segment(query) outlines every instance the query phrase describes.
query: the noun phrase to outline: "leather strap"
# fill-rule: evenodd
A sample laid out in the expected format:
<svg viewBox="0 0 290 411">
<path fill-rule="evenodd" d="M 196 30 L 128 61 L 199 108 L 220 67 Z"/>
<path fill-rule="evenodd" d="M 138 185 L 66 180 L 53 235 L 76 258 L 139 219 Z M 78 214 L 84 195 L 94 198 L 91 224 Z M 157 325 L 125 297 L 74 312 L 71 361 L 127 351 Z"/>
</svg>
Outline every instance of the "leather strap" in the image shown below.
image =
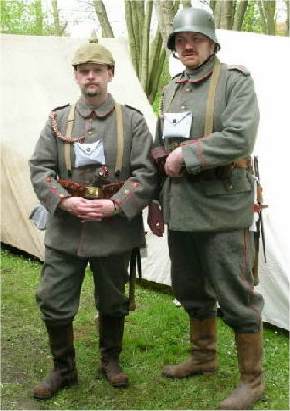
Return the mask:
<svg viewBox="0 0 290 411">
<path fill-rule="evenodd" d="M 116 116 L 117 138 L 117 151 L 115 169 L 115 174 L 121 172 L 123 162 L 124 140 L 124 134 L 123 117 L 122 108 L 120 104 L 116 103 L 115 106 Z M 75 104 L 70 106 L 70 110 L 68 115 L 66 132 L 65 134 L 67 138 L 71 138 L 71 136 L 74 124 L 75 116 Z M 64 159 L 66 167 L 68 174 L 70 174 L 72 166 L 71 163 L 71 143 L 64 143 Z"/>
<path fill-rule="evenodd" d="M 66 133 L 65 132 L 66 137 L 71 138 L 73 128 L 74 124 L 75 114 L 75 104 L 74 104 L 70 106 L 70 110 L 68 115 Z M 64 159 L 66 167 L 68 174 L 72 173 L 71 172 L 71 144 L 69 143 L 65 143 L 64 146 Z"/>
<path fill-rule="evenodd" d="M 123 116 L 122 109 L 120 104 L 116 103 L 115 105 L 116 117 L 117 137 L 117 152 L 116 156 L 115 173 L 116 175 L 120 173 L 122 169 L 123 160 L 124 142 L 124 133 Z"/>
<path fill-rule="evenodd" d="M 251 169 L 251 159 L 250 157 L 242 159 L 233 161 L 232 164 L 233 168 Z"/>
<path fill-rule="evenodd" d="M 216 89 L 218 82 L 221 69 L 221 65 L 219 60 L 217 57 L 214 64 L 213 72 L 210 80 L 206 111 L 205 121 L 204 132 L 204 136 L 207 136 L 212 133 L 213 129 L 214 106 L 215 100 Z"/>
</svg>

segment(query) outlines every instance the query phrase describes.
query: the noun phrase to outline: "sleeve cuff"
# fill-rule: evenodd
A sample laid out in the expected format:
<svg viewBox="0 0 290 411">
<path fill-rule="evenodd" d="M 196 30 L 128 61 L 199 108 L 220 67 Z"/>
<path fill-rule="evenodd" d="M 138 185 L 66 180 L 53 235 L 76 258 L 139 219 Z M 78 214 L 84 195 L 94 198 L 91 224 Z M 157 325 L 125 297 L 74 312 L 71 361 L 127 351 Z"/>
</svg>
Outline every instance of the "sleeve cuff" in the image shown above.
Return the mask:
<svg viewBox="0 0 290 411">
<path fill-rule="evenodd" d="M 201 170 L 201 165 L 196 153 L 196 145 L 185 145 L 187 146 L 182 146 L 182 153 L 184 160 L 186 169 L 188 173 L 193 174 L 198 174 Z"/>
</svg>

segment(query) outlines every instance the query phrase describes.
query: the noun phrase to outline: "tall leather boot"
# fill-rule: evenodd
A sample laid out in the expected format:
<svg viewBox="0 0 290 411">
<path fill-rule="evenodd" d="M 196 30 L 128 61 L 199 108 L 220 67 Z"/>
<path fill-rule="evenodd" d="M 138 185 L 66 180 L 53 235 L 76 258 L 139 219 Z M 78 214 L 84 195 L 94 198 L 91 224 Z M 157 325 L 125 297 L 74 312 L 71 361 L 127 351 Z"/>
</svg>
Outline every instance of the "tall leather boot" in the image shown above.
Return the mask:
<svg viewBox="0 0 290 411">
<path fill-rule="evenodd" d="M 99 314 L 99 344 L 101 355 L 101 370 L 104 375 L 110 384 L 114 387 L 120 388 L 128 386 L 128 376 L 123 371 L 119 363 L 119 357 L 122 350 L 122 343 L 125 318 L 123 317 L 112 317 Z"/>
<path fill-rule="evenodd" d="M 54 367 L 47 377 L 34 388 L 33 392 L 34 398 L 41 400 L 49 399 L 62 388 L 73 385 L 78 383 L 78 375 L 75 363 L 75 352 L 73 342 L 73 328 L 72 323 L 65 325 L 53 325 L 46 324 L 51 352 L 53 357 Z"/>
<path fill-rule="evenodd" d="M 191 351 L 191 356 L 183 362 L 177 365 L 171 365 L 165 366 L 162 372 L 162 375 L 168 378 L 184 378 L 196 374 L 212 374 L 217 368 L 216 343 L 216 318 L 211 318 L 209 319 L 202 320 L 192 319 L 190 321 L 190 337 L 192 346 Z"/>
<path fill-rule="evenodd" d="M 265 388 L 262 375 L 262 357 L 263 353 L 262 344 L 262 333 L 261 331 L 257 333 L 237 333 L 235 336 L 236 340 L 238 361 L 240 373 L 240 383 L 233 391 L 230 396 L 220 403 L 219 409 L 226 410 L 237 410 L 252 409 L 252 405 L 258 401 L 263 395 Z"/>
</svg>

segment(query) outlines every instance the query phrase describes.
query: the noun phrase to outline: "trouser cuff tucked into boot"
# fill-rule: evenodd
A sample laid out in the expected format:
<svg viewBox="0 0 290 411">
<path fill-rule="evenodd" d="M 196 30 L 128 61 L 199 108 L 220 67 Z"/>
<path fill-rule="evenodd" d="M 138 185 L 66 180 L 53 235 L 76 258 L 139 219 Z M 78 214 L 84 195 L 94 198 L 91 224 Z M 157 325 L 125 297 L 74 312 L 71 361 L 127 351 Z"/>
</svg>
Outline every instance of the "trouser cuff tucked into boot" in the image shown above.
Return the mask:
<svg viewBox="0 0 290 411">
<path fill-rule="evenodd" d="M 74 385 L 78 383 L 78 374 L 75 365 L 75 353 L 73 343 L 73 329 L 72 324 L 59 326 L 60 325 L 54 326 L 46 324 L 49 338 L 50 347 L 54 363 L 54 368 L 44 380 L 34 387 L 33 394 L 34 398 L 41 400 L 49 399 L 62 388 Z"/>
<path fill-rule="evenodd" d="M 165 366 L 162 372 L 162 375 L 168 378 L 183 378 L 198 374 L 210 374 L 216 371 L 217 367 L 216 348 L 216 318 L 209 318 L 211 319 L 201 320 L 191 319 L 190 325 L 191 329 L 190 337 L 192 345 L 191 352 L 191 356 L 185 361 L 177 365 L 171 365 Z"/>
<path fill-rule="evenodd" d="M 124 317 L 113 317 L 102 315 L 99 315 L 99 343 L 101 354 L 101 371 L 111 385 L 117 388 L 127 387 L 129 383 L 127 374 L 124 373 L 119 363 L 119 356 L 122 350 L 122 343 L 124 328 Z"/>
</svg>

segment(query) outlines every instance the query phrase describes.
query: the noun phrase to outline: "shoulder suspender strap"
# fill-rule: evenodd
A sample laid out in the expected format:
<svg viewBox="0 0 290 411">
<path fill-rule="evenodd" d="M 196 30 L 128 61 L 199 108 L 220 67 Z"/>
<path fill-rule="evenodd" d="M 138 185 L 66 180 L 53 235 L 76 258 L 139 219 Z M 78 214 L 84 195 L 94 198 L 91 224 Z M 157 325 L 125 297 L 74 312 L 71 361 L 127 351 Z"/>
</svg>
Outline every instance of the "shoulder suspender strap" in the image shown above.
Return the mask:
<svg viewBox="0 0 290 411">
<path fill-rule="evenodd" d="M 167 103 L 165 107 L 164 102 L 164 96 L 163 99 L 162 103 L 163 105 L 163 112 L 165 112 L 169 111 L 171 104 L 174 98 L 176 93 L 179 86 L 179 83 L 175 82 L 172 86 L 171 88 L 168 92 L 167 99 Z"/>
<path fill-rule="evenodd" d="M 212 75 L 210 80 L 208 96 L 207 103 L 206 112 L 205 123 L 204 132 L 204 136 L 206 136 L 212 133 L 213 129 L 214 106 L 215 99 L 216 89 L 220 74 L 221 66 L 220 62 L 217 57 L 216 59 Z"/>
<path fill-rule="evenodd" d="M 75 104 L 74 104 L 70 106 L 70 110 L 68 115 L 66 133 L 66 137 L 71 138 L 71 136 L 74 124 L 75 114 Z M 65 143 L 64 146 L 64 159 L 67 171 L 69 174 L 71 171 L 71 144 L 69 143 Z"/>
<path fill-rule="evenodd" d="M 123 160 L 124 140 L 124 132 L 123 117 L 122 108 L 120 104 L 116 103 L 115 105 L 116 117 L 117 138 L 117 151 L 115 169 L 115 173 L 117 173 L 121 172 Z"/>
</svg>

